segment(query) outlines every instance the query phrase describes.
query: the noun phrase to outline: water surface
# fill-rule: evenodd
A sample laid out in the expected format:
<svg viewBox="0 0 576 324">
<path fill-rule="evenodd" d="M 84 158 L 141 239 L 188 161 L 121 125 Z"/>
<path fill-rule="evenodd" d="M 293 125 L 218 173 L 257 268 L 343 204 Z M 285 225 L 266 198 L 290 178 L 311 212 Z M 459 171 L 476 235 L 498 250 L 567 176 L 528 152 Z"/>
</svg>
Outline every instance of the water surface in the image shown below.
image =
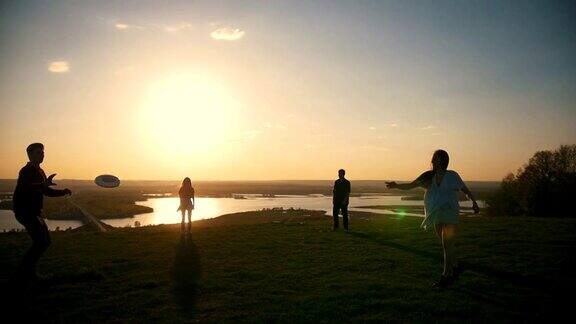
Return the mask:
<svg viewBox="0 0 576 324">
<path fill-rule="evenodd" d="M 0 210 L 0 232 L 9 231 L 15 229 L 20 230 L 24 228 L 15 218 L 12 210 Z M 84 224 L 80 221 L 74 220 L 54 220 L 44 219 L 49 229 L 53 231 L 57 229 L 64 230 L 71 228 L 76 228 Z"/>
<path fill-rule="evenodd" d="M 193 220 L 209 219 L 226 214 L 274 208 L 295 208 L 315 210 L 321 210 L 331 214 L 332 204 L 332 197 L 316 195 L 286 195 L 269 198 L 264 198 L 257 195 L 242 195 L 245 199 L 200 197 L 196 199 L 196 205 L 192 215 Z M 152 198 L 136 204 L 150 207 L 154 209 L 153 213 L 141 214 L 131 218 L 102 220 L 108 224 L 116 227 L 133 226 L 137 220 L 141 225 L 166 224 L 180 223 L 182 215 L 177 210 L 179 203 L 179 198 L 175 197 L 167 198 Z M 372 196 L 350 197 L 350 210 L 372 212 L 382 214 L 398 214 L 394 211 L 390 210 L 357 208 L 359 206 L 384 205 L 423 206 L 423 201 L 402 200 L 402 196 L 378 195 L 370 195 Z M 423 214 L 402 213 L 403 216 L 416 216 L 423 217 Z M 461 202 L 461 206 L 471 206 L 471 202 Z"/>
<path fill-rule="evenodd" d="M 246 199 L 200 197 L 196 199 L 196 206 L 193 212 L 193 220 L 208 219 L 226 214 L 275 208 L 295 208 L 317 210 L 321 210 L 331 214 L 332 204 L 332 198 L 321 195 L 284 195 L 272 197 L 262 197 L 258 195 L 236 195 L 242 197 Z M 148 225 L 180 223 L 182 215 L 177 210 L 179 203 L 179 197 L 166 197 L 160 198 L 152 196 L 148 200 L 136 203 L 153 208 L 153 212 L 134 216 L 129 218 L 111 219 L 102 220 L 107 224 L 117 227 L 134 226 L 135 222 L 139 222 L 143 226 Z M 380 205 L 423 206 L 423 201 L 402 200 L 402 196 L 378 195 L 368 195 L 360 197 L 350 197 L 350 211 L 363 211 L 384 214 L 399 215 L 398 211 L 392 210 L 356 208 L 360 206 Z M 0 210 L 0 231 L 24 228 L 15 220 L 12 210 Z M 46 220 L 49 229 L 54 230 L 58 227 L 62 230 L 81 226 L 83 222 L 72 220 Z M 423 214 L 402 212 L 400 216 L 412 216 L 423 217 Z M 461 206 L 470 207 L 471 202 L 460 202 Z"/>
</svg>

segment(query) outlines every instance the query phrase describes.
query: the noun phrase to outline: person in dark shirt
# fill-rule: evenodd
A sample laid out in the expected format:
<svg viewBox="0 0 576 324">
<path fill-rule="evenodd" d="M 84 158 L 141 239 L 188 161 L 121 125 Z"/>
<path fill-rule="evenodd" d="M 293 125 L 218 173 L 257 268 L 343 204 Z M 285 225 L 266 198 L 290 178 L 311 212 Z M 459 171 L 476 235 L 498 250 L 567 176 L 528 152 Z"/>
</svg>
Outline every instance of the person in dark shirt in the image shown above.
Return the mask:
<svg viewBox="0 0 576 324">
<path fill-rule="evenodd" d="M 342 211 L 344 229 L 347 231 L 349 230 L 348 223 L 348 211 L 349 197 L 351 190 L 351 185 L 349 181 L 345 177 L 345 170 L 341 169 L 338 171 L 339 179 L 334 182 L 333 197 L 333 230 L 337 230 L 339 226 L 339 212 Z"/>
<path fill-rule="evenodd" d="M 13 210 L 17 221 L 23 225 L 32 239 L 33 243 L 29 250 L 24 255 L 18 275 L 27 280 L 37 278 L 36 269 L 36 264 L 51 243 L 50 235 L 46 224 L 42 218 L 43 196 L 55 197 L 67 195 L 71 195 L 70 189 L 58 190 L 49 187 L 55 185 L 52 181 L 55 175 L 54 173 L 47 178 L 40 166 L 44 158 L 44 146 L 40 143 L 34 143 L 27 146 L 27 151 L 29 162 L 20 170 L 15 190 L 13 196 Z"/>
</svg>

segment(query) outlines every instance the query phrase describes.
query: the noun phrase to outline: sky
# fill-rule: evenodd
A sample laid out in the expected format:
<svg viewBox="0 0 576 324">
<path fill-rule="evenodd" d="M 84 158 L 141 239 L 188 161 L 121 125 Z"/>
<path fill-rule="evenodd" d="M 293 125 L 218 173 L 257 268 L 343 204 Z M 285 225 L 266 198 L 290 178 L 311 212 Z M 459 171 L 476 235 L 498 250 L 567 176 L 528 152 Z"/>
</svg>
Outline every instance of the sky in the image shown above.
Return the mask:
<svg viewBox="0 0 576 324">
<path fill-rule="evenodd" d="M 0 178 L 15 178 L 27 160 L 25 149 L 32 141 L 45 143 L 46 158 L 42 168 L 62 179 L 92 179 L 100 174 L 113 174 L 122 179 L 176 180 L 188 176 L 195 180 L 247 180 L 334 179 L 339 168 L 345 168 L 350 179 L 384 179 L 411 180 L 430 167 L 431 154 L 438 148 L 446 149 L 451 156 L 450 168 L 458 171 L 465 180 L 498 180 L 522 166 L 537 150 L 548 150 L 576 142 L 576 3 L 569 1 L 264 1 L 3 1 L 0 5 Z"/>
</svg>

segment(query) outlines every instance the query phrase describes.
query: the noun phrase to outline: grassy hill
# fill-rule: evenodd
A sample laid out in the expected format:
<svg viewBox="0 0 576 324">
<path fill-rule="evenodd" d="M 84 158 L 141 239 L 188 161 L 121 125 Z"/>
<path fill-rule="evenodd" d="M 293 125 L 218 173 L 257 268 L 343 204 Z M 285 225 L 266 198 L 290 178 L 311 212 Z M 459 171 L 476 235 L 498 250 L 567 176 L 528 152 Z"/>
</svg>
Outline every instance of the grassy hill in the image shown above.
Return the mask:
<svg viewBox="0 0 576 324">
<path fill-rule="evenodd" d="M 72 233 L 53 233 L 53 244 L 40 265 L 40 272 L 51 275 L 44 283 L 18 295 L 13 288 L 4 288 L 13 304 L 6 308 L 18 314 L 20 320 L 28 319 L 46 322 L 182 322 L 189 321 L 232 322 L 240 321 L 259 322 L 269 321 L 288 322 L 407 321 L 487 322 L 546 321 L 570 313 L 571 297 L 576 277 L 576 219 L 497 218 L 477 217 L 463 218 L 458 246 L 461 261 L 468 270 L 454 286 L 443 291 L 429 287 L 441 272 L 441 249 L 432 232 L 424 232 L 418 227 L 421 219 L 408 217 L 401 218 L 365 213 L 352 213 L 352 233 L 331 232 L 330 219 L 317 212 L 302 211 L 282 212 L 265 211 L 236 214 L 194 223 L 190 237 L 180 235 L 180 226 L 172 225 L 115 230 L 107 233 L 77 231 Z M 29 241 L 24 232 L 0 235 L 0 279 L 5 287 Z"/>
</svg>

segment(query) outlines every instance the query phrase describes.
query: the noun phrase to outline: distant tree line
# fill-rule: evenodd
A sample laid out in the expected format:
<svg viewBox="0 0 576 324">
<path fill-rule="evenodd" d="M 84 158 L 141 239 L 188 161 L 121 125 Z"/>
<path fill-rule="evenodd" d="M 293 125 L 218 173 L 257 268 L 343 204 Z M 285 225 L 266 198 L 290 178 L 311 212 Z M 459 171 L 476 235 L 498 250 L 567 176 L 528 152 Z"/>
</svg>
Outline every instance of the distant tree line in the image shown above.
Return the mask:
<svg viewBox="0 0 576 324">
<path fill-rule="evenodd" d="M 534 154 L 527 163 L 514 174 L 511 173 L 504 178 L 498 191 L 487 200 L 488 214 L 498 216 L 529 216 L 552 217 L 576 217 L 574 210 L 574 205 L 576 198 L 576 145 L 564 145 L 553 151 L 540 151 Z"/>
</svg>

